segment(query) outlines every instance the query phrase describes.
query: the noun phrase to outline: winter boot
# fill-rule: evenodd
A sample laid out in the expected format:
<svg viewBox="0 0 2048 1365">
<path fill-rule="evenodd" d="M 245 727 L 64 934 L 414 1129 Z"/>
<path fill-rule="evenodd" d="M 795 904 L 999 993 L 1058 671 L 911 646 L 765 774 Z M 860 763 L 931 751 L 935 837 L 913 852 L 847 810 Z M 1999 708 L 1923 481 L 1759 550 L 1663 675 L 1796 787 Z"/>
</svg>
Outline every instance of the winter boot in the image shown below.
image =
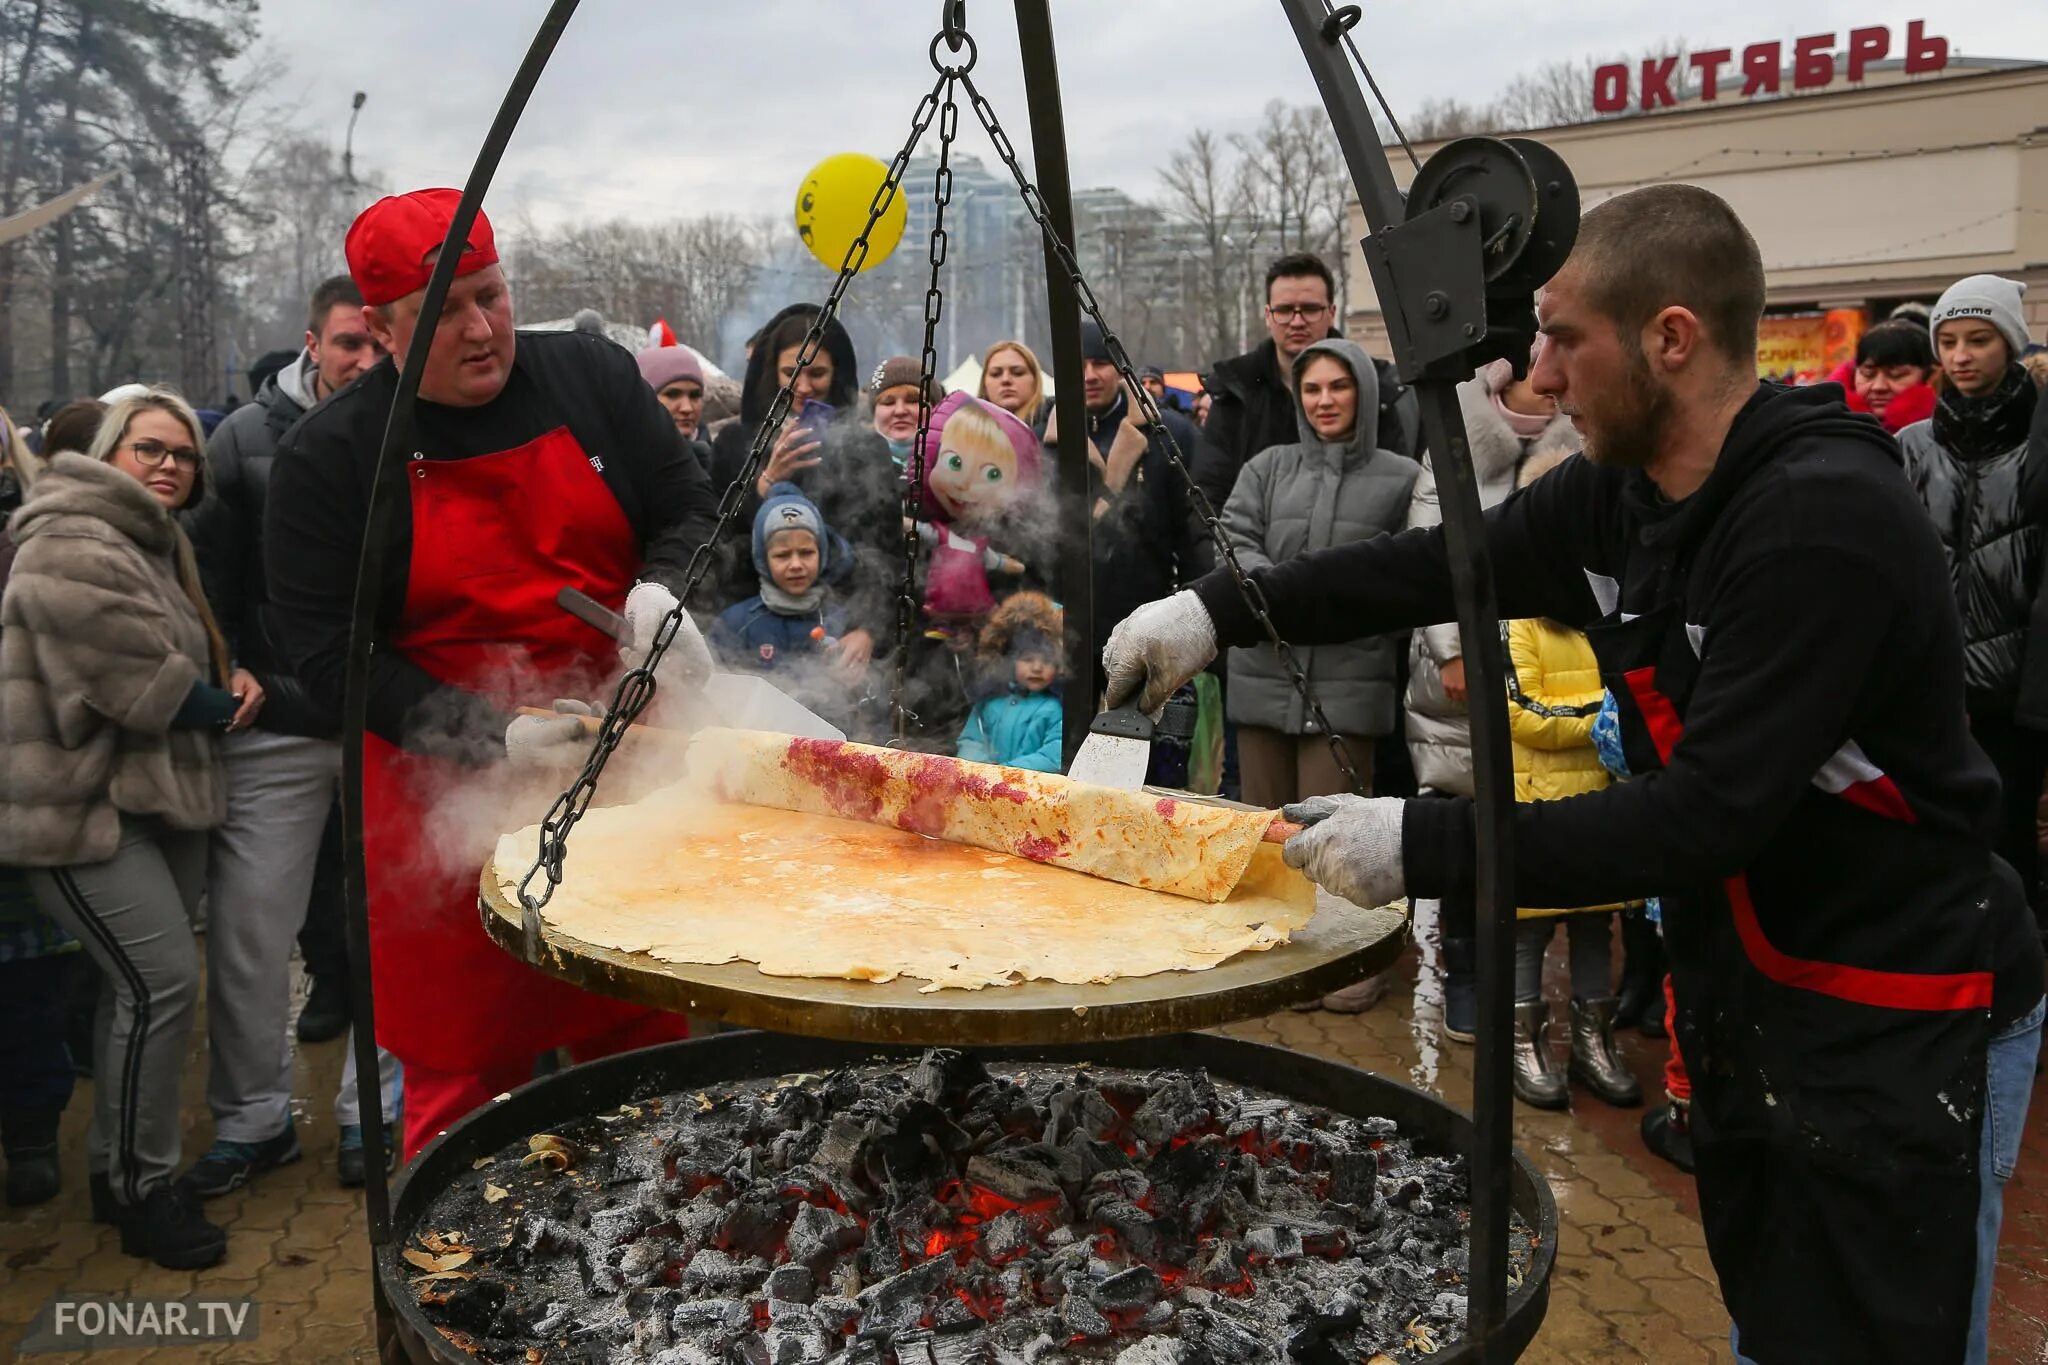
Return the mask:
<svg viewBox="0 0 2048 1365">
<path fill-rule="evenodd" d="M 7 1165 L 4 1200 L 9 1207 L 28 1207 L 47 1203 L 57 1195 L 61 1184 L 58 1141 L 60 1111 L 11 1109 L 0 1113 L 0 1146 L 4 1146 Z"/>
<path fill-rule="evenodd" d="M 1641 1087 L 1616 1052 L 1614 1033 L 1616 1001 L 1612 996 L 1589 1000 L 1573 999 L 1570 1003 L 1571 1023 L 1569 1077 L 1585 1085 L 1596 1097 L 1609 1104 L 1629 1108 L 1642 1102 Z"/>
<path fill-rule="evenodd" d="M 296 1035 L 300 1042 L 316 1043 L 329 1041 L 342 1035 L 351 1021 L 346 978 L 332 974 L 313 976 L 310 993 L 296 1023 Z"/>
<path fill-rule="evenodd" d="M 1693 1145 L 1689 1130 L 1689 1106 L 1678 1101 L 1671 1100 L 1643 1116 L 1640 1128 L 1642 1139 L 1648 1150 L 1687 1173 L 1694 1172 Z"/>
<path fill-rule="evenodd" d="M 121 1208 L 119 1220 L 121 1248 L 127 1254 L 149 1259 L 169 1269 L 199 1269 L 213 1266 L 225 1258 L 226 1232 L 205 1218 L 197 1195 L 178 1182 L 165 1182 L 150 1191 L 139 1205 Z"/>
<path fill-rule="evenodd" d="M 1477 1026 L 1476 939 L 1452 937 L 1442 939 L 1444 971 L 1444 1034 L 1452 1040 L 1463 1043 L 1473 1043 Z"/>
<path fill-rule="evenodd" d="M 1653 1022 L 1658 1031 L 1654 1036 L 1662 1036 L 1664 1005 L 1661 989 L 1664 966 L 1662 943 L 1655 923 L 1649 920 L 1645 911 L 1639 907 L 1622 911 L 1622 931 L 1624 962 L 1616 1012 L 1616 1027 L 1638 1027 L 1647 1032 Z"/>
<path fill-rule="evenodd" d="M 1559 1110 L 1568 1107 L 1569 1096 L 1566 1078 L 1556 1065 L 1546 1044 L 1547 1004 L 1539 1000 L 1515 1003 L 1513 1012 L 1512 1087 L 1516 1098 L 1537 1109 Z"/>
</svg>

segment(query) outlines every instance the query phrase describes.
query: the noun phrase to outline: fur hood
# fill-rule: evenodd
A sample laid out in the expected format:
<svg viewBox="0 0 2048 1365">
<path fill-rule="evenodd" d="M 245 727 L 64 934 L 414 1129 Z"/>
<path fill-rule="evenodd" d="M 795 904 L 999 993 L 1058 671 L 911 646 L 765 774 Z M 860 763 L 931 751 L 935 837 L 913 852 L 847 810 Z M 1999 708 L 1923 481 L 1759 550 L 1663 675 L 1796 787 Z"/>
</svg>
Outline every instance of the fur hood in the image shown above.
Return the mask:
<svg viewBox="0 0 2048 1365">
<path fill-rule="evenodd" d="M 42 535 L 69 535 L 106 538 L 109 530 L 149 554 L 169 554 L 175 546 L 175 528 L 171 513 L 155 500 L 141 482 L 108 464 L 74 452 L 58 453 L 38 478 L 30 496 L 8 521 L 8 535 L 21 546 Z"/>
<path fill-rule="evenodd" d="M 1023 591 L 1014 594 L 997 607 L 981 630 L 978 641 L 978 658 L 985 666 L 994 666 L 1006 660 L 1018 635 L 1027 630 L 1035 631 L 1051 642 L 1055 650 L 1055 667 L 1064 671 L 1063 650 L 1063 612 L 1049 597 L 1037 592 Z"/>
</svg>

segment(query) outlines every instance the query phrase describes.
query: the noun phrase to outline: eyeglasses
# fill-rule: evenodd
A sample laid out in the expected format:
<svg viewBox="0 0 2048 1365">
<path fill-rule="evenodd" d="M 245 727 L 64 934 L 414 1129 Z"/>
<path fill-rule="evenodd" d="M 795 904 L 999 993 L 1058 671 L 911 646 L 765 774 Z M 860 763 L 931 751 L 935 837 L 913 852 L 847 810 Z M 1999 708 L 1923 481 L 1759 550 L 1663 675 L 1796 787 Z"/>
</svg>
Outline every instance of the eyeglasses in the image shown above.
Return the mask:
<svg viewBox="0 0 2048 1365">
<path fill-rule="evenodd" d="M 125 448 L 134 456 L 138 463 L 150 468 L 162 467 L 167 461 L 173 462 L 180 468 L 193 471 L 197 468 L 200 458 L 198 450 L 192 447 L 171 447 L 152 438 L 138 438 L 125 444 Z"/>
<path fill-rule="evenodd" d="M 1290 321 L 1313 320 L 1331 311 L 1331 304 L 1290 304 L 1288 305 L 1267 305 L 1267 312 L 1274 317 Z"/>
</svg>

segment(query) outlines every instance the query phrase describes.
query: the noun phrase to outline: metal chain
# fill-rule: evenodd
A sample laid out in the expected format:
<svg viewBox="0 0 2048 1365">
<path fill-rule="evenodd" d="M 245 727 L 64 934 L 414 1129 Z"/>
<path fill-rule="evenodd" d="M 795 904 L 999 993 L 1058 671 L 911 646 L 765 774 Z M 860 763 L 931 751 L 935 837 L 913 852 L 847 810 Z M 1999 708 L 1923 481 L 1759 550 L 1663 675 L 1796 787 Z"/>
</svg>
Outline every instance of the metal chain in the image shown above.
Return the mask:
<svg viewBox="0 0 2048 1365">
<path fill-rule="evenodd" d="M 993 108 L 964 71 L 960 77 L 977 117 L 1014 180 L 1025 205 L 1066 273 L 1081 307 L 1102 332 L 1105 348 L 1148 426 L 1161 432 L 1170 461 L 1185 483 L 1189 495 L 1232 579 L 1278 656 L 1313 723 L 1325 735 L 1335 761 L 1353 793 L 1368 795 L 1366 786 L 1341 736 L 1330 724 L 1295 653 L 1274 624 L 1264 593 L 1244 570 L 1212 504 L 1198 484 L 1148 390 L 1141 383 L 1123 345 L 1110 326 L 1071 249 L 1052 224 L 1038 188 L 1025 173 L 1016 152 Z"/>
<path fill-rule="evenodd" d="M 911 722 L 917 719 L 905 703 L 918 605 L 915 599 L 917 561 L 920 544 L 917 522 L 922 506 L 932 409 L 930 397 L 937 370 L 936 335 L 944 304 L 939 275 L 947 255 L 948 237 L 944 224 L 954 185 L 949 159 L 959 122 L 954 83 L 973 65 L 972 47 L 965 62 L 955 66 L 944 66 L 934 48 L 933 61 L 942 73 L 944 92 L 939 119 L 939 159 L 933 186 L 934 216 L 929 238 L 929 278 L 924 310 L 924 325 L 918 389 L 918 423 L 903 494 L 903 533 L 904 559 L 898 599 L 897 646 L 892 704 L 895 739 L 900 746 L 907 740 Z"/>
<path fill-rule="evenodd" d="M 519 901 L 531 920 L 561 882 L 568 837 L 588 807 L 604 769 L 629 728 L 651 701 L 656 691 L 655 670 L 679 633 L 689 600 L 708 571 L 716 547 L 725 539 L 766 461 L 768 451 L 793 403 L 793 377 L 807 369 L 822 345 L 850 283 L 867 263 L 870 235 L 897 195 L 909 160 L 928 129 L 954 76 L 943 74 L 914 110 L 910 135 L 893 160 L 872 201 L 864 228 L 849 249 L 833 286 L 806 333 L 791 378 L 778 391 L 760 425 L 741 471 L 721 496 L 714 532 L 692 554 L 677 606 L 661 624 L 647 657 L 620 680 L 601 724 L 593 748 L 575 782 L 555 800 L 542 824 L 537 859 L 518 886 Z M 531 887 L 544 873 L 546 882 L 536 895 Z"/>
</svg>

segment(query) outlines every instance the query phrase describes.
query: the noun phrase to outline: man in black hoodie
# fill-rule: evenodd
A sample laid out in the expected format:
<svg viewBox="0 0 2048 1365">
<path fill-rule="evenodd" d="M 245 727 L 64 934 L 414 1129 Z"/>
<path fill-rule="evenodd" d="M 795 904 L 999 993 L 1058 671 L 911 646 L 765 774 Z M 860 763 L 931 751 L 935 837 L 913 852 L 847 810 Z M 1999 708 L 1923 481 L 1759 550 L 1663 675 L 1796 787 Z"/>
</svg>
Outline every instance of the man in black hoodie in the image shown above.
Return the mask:
<svg viewBox="0 0 2048 1365">
<path fill-rule="evenodd" d="M 2040 1039 L 2043 957 L 2015 878 L 1990 852 L 1998 781 L 1965 726 L 1960 630 L 1938 542 L 1900 473 L 1898 449 L 1874 421 L 1847 413 L 1836 389 L 1759 385 L 1752 366 L 1764 282 L 1757 246 L 1725 202 L 1696 187 L 1663 184 L 1617 197 L 1586 213 L 1573 255 L 1540 302 L 1545 344 L 1532 376 L 1586 436 L 1586 458 L 1573 459 L 1488 513 L 1488 535 L 1503 617 L 1547 616 L 1588 632 L 1619 710 L 1634 780 L 1570 800 L 1513 807 L 1515 903 L 1574 905 L 1661 895 L 1683 1053 L 1694 1084 L 1692 1117 L 1703 1224 L 1744 1358 L 1762 1362 L 1959 1360 L 1986 1315 L 2000 1195 Z M 1450 894 L 1470 884 L 1471 803 L 1328 797 L 1288 810 L 1314 827 L 1288 843 L 1287 860 L 1338 894 L 1365 904 Z M 1432 528 L 1336 548 L 1255 573 L 1282 635 L 1309 645 L 1451 620 L 1454 610 L 1445 538 Z M 1109 701 L 1154 705 L 1222 647 L 1252 643 L 1259 632 L 1233 584 L 1217 575 L 1136 613 L 1108 643 Z"/>
<path fill-rule="evenodd" d="M 1214 400 L 1193 459 L 1195 480 L 1217 512 L 1226 504 L 1245 463 L 1268 447 L 1297 443 L 1306 437 L 1300 429 L 1290 381 L 1294 358 L 1316 340 L 1342 335 L 1338 325 L 1341 314 L 1331 270 L 1318 256 L 1303 252 L 1280 256 L 1267 267 L 1265 317 L 1270 338 L 1246 354 L 1215 362 L 1209 387 Z M 1380 447 L 1413 457 L 1418 451 L 1419 408 L 1415 397 L 1388 361 L 1375 358 L 1380 397 Z"/>
</svg>

